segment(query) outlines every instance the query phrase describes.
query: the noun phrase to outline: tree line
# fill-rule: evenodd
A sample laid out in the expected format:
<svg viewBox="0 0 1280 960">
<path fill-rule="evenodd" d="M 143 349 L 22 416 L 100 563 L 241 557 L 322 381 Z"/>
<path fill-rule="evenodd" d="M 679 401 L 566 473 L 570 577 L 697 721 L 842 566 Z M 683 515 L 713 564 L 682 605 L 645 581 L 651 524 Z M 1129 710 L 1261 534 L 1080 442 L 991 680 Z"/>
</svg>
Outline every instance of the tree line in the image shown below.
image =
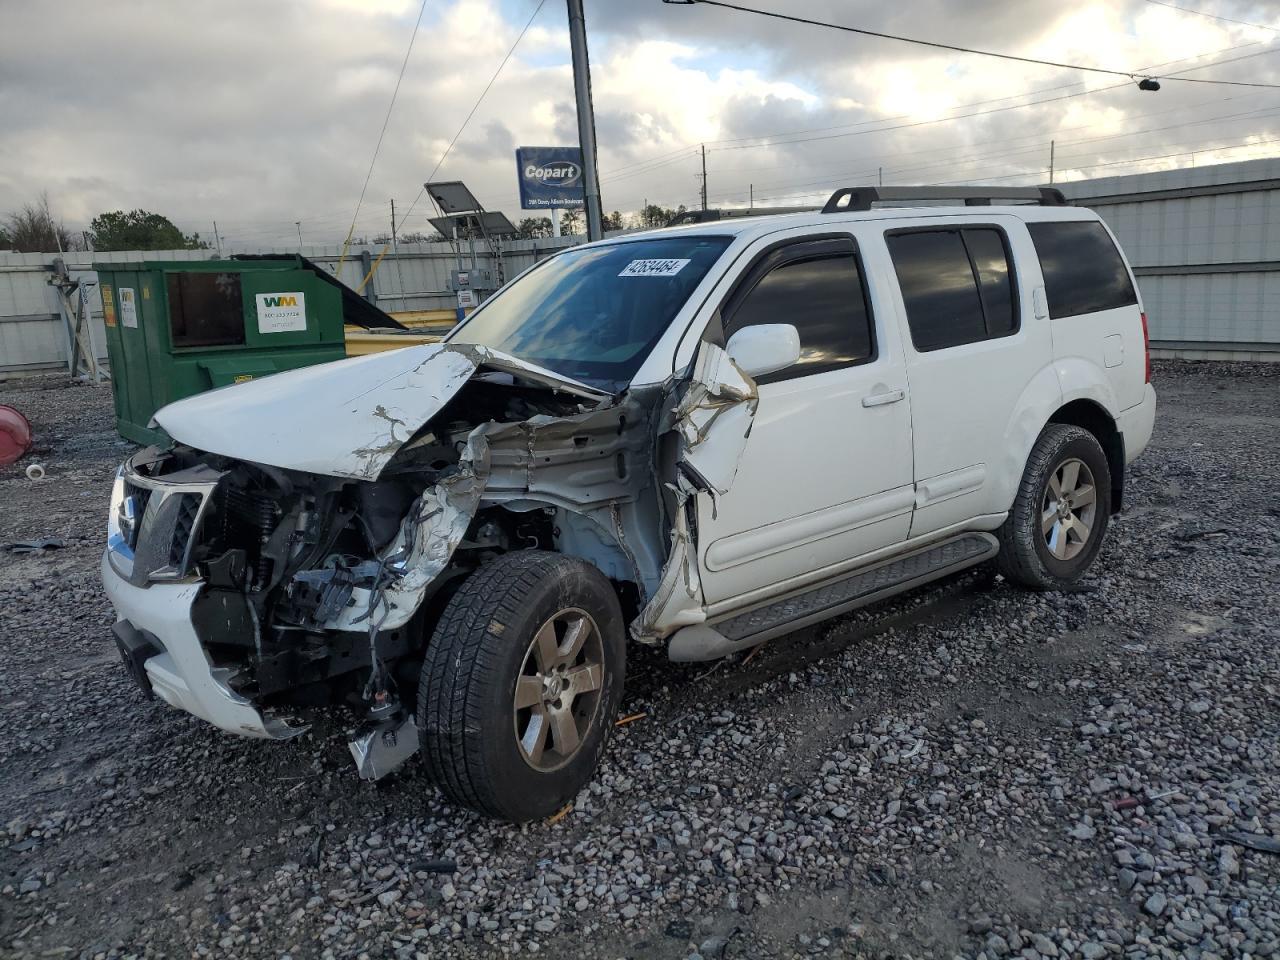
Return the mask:
<svg viewBox="0 0 1280 960">
<path fill-rule="evenodd" d="M 212 245 L 197 233 L 185 234 L 164 215 L 139 209 L 104 212 L 92 218 L 88 231 L 71 231 L 51 215 L 46 197 L 42 195 L 38 201 L 30 203 L 0 219 L 0 249 L 28 253 L 45 253 L 88 250 L 101 251 L 205 249 Z M 662 227 L 687 208 L 683 205 L 673 209 L 650 203 L 636 214 L 627 215 L 615 210 L 603 217 L 605 232 L 633 229 Z M 554 234 L 550 216 L 522 218 L 516 227 L 521 239 L 547 238 Z M 561 216 L 561 234 L 568 235 L 585 233 L 585 216 L 581 210 L 565 210 Z M 434 231 L 430 233 L 406 233 L 398 237 L 398 242 L 407 244 L 444 241 L 444 237 Z M 390 244 L 390 234 L 373 238 L 373 244 Z M 365 242 L 363 236 L 354 242 Z"/>
<path fill-rule="evenodd" d="M 73 232 L 51 215 L 46 197 L 42 195 L 40 199 L 11 212 L 0 221 L 0 249 L 26 253 L 50 253 L 62 251 L 92 250 L 99 251 L 208 249 L 211 245 L 197 233 L 185 234 L 166 216 L 139 209 L 104 212 L 92 218 L 89 230 Z"/>
<path fill-rule="evenodd" d="M 673 209 L 650 203 L 636 214 L 625 215 L 616 210 L 603 216 L 603 228 L 607 232 L 629 229 L 645 229 L 666 226 L 671 219 L 687 210 L 683 204 Z M 554 232 L 551 217 L 526 217 L 517 224 L 518 236 L 523 239 L 538 239 L 552 236 Z M 566 210 L 561 213 L 561 234 L 566 235 L 585 233 L 585 213 L 580 210 Z"/>
</svg>

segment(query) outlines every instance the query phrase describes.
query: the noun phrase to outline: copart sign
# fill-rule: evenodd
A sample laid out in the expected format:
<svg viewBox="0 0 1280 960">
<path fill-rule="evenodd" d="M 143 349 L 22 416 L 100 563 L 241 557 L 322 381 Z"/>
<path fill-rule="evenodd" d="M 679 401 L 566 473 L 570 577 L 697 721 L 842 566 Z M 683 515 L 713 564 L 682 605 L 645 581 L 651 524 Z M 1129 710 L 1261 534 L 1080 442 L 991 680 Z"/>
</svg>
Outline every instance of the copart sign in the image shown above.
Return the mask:
<svg viewBox="0 0 1280 960">
<path fill-rule="evenodd" d="M 581 149 L 574 147 L 518 147 L 516 155 L 521 205 L 523 209 L 582 208 L 585 204 Z"/>
</svg>

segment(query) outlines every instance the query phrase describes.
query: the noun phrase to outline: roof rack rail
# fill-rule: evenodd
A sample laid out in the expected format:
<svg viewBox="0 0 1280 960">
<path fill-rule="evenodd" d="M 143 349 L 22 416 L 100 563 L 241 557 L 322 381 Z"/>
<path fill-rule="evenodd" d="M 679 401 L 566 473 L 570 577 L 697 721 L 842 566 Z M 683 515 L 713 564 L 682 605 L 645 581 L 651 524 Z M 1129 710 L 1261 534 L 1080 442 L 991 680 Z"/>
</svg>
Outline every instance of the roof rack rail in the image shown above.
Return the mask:
<svg viewBox="0 0 1280 960">
<path fill-rule="evenodd" d="M 839 212 L 868 211 L 876 201 L 909 201 L 913 200 L 944 201 L 963 200 L 966 206 L 989 206 L 993 199 L 1028 200 L 1047 206 L 1065 206 L 1067 202 L 1062 190 L 1052 187 L 892 187 L 869 186 L 840 188 L 834 192 L 822 209 L 823 214 Z"/>
<path fill-rule="evenodd" d="M 822 208 L 815 206 L 788 206 L 782 207 L 718 208 L 688 210 L 677 214 L 665 226 L 674 226 L 682 224 L 714 222 L 724 219 L 731 219 L 817 211 Z"/>
</svg>

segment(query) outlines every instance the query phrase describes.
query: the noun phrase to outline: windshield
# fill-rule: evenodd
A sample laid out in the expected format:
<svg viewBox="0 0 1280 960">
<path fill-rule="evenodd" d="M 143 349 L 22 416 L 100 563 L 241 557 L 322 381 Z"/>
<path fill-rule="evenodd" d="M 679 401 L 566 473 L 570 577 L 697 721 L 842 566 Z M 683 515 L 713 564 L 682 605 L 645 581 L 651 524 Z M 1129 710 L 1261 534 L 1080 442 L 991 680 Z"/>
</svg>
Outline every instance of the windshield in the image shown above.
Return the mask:
<svg viewBox="0 0 1280 960">
<path fill-rule="evenodd" d="M 696 286 L 733 239 L 727 236 L 678 236 L 572 249 L 549 259 L 503 289 L 457 331 L 450 341 L 485 345 L 570 377 L 614 389 L 628 383 Z"/>
</svg>

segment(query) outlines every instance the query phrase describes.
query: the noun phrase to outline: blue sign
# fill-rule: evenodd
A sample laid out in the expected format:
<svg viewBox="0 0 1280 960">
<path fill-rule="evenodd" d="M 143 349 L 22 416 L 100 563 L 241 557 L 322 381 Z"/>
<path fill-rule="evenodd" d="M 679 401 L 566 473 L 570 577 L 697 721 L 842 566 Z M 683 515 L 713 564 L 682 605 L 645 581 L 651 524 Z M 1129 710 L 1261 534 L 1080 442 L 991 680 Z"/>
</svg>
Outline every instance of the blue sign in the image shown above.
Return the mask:
<svg viewBox="0 0 1280 960">
<path fill-rule="evenodd" d="M 516 150 L 520 203 L 522 209 L 581 208 L 585 206 L 584 186 L 581 149 L 574 147 L 520 147 Z"/>
</svg>

